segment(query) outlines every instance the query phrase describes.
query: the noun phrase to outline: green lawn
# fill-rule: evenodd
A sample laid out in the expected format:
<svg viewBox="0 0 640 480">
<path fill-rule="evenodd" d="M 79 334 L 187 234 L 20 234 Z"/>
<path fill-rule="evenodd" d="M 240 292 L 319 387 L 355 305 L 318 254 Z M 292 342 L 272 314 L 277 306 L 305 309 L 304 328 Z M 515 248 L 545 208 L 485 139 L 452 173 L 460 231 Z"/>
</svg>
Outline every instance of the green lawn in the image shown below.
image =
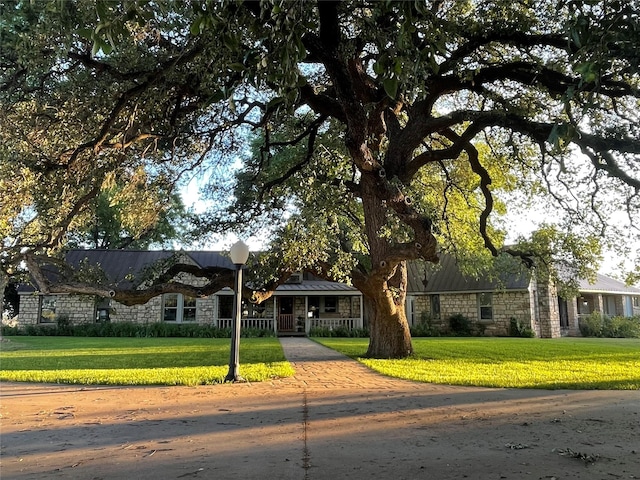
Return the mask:
<svg viewBox="0 0 640 480">
<path fill-rule="evenodd" d="M 358 360 L 372 369 L 386 375 L 429 383 L 493 387 L 558 389 L 640 389 L 640 339 L 601 339 L 579 338 L 544 339 L 506 338 L 475 338 L 415 338 L 413 342 L 415 353 L 409 358 L 401 360 L 379 360 L 362 358 L 367 349 L 368 339 L 316 338 L 318 342 Z"/>
<path fill-rule="evenodd" d="M 0 343 L 0 381 L 18 381 L 79 384 L 161 385 L 190 385 L 222 383 L 228 371 L 230 339 L 190 338 L 106 338 L 84 337 L 21 337 L 8 337 L 9 341 Z M 240 345 L 240 374 L 249 381 L 263 381 L 271 378 L 291 376 L 295 372 L 285 358 L 277 338 L 242 338 Z"/>
<path fill-rule="evenodd" d="M 430 383 L 495 387 L 560 389 L 640 389 L 640 339 L 596 339 L 574 338 L 550 339 L 488 338 L 414 338 L 415 355 L 405 360 L 377 360 L 361 358 L 367 348 L 368 339 L 316 338 L 318 342 L 357 359 L 374 370 L 392 376 Z M 0 343 L 0 381 L 19 381 L 80 384 L 163 385 L 191 385 L 221 383 L 228 370 L 230 339 L 168 338 L 26 337 L 10 337 L 8 342 Z M 294 371 L 284 356 L 277 338 L 242 338 L 240 351 L 241 373 L 248 381 L 260 381 L 293 375 Z"/>
</svg>

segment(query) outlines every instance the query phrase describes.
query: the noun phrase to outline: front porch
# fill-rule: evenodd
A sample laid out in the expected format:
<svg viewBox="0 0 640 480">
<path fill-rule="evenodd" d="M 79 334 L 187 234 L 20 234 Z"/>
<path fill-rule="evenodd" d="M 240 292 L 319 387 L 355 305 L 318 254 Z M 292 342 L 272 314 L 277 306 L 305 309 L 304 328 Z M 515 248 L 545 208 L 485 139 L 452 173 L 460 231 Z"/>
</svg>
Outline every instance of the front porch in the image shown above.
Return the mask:
<svg viewBox="0 0 640 480">
<path fill-rule="evenodd" d="M 312 329 L 326 329 L 331 330 L 364 328 L 361 294 L 357 291 L 352 294 L 344 295 L 323 295 L 319 294 L 299 295 L 292 294 L 286 295 L 275 295 L 261 305 L 243 303 L 243 310 L 241 318 L 241 329 L 248 329 L 271 330 L 278 336 L 308 336 Z M 231 328 L 233 321 L 230 309 L 224 308 L 218 310 L 219 315 L 216 320 L 216 325 L 221 328 Z M 221 299 L 218 305 L 227 305 L 227 299 Z"/>
<path fill-rule="evenodd" d="M 355 317 L 353 318 L 310 318 L 304 319 L 303 323 L 299 325 L 297 320 L 291 315 L 280 315 L 277 319 L 273 319 L 245 317 L 241 318 L 241 329 L 273 330 L 279 336 L 307 336 L 312 329 L 316 328 L 332 330 L 343 329 L 352 329 L 363 328 L 363 319 Z M 231 328 L 233 323 L 233 318 L 220 318 L 217 322 L 218 328 Z"/>
</svg>

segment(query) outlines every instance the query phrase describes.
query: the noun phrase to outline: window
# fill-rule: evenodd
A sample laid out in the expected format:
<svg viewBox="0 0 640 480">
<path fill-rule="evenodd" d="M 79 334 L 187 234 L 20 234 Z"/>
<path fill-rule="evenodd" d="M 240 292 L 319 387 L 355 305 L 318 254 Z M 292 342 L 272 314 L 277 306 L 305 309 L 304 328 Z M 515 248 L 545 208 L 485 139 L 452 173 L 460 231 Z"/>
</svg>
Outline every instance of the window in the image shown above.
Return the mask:
<svg viewBox="0 0 640 480">
<path fill-rule="evenodd" d="M 319 318 L 320 312 L 320 297 L 309 297 L 308 300 L 308 304 L 309 312 L 311 312 L 311 318 Z"/>
<path fill-rule="evenodd" d="M 163 320 L 167 322 L 173 322 L 177 321 L 178 305 L 178 294 L 166 294 L 163 296 L 164 304 L 164 311 Z"/>
<path fill-rule="evenodd" d="M 481 321 L 492 321 L 493 319 L 492 297 L 492 293 L 481 293 L 476 297 L 478 298 L 479 316 Z"/>
<path fill-rule="evenodd" d="M 111 307 L 110 303 L 110 299 L 103 299 L 99 301 L 96 307 L 96 322 L 99 323 L 109 322 L 110 320 Z"/>
<path fill-rule="evenodd" d="M 192 297 L 183 297 L 183 313 L 182 322 L 196 322 L 196 299 Z"/>
<path fill-rule="evenodd" d="M 324 312 L 329 313 L 333 313 L 337 312 L 337 297 L 331 296 L 326 296 L 328 297 L 324 297 Z"/>
<path fill-rule="evenodd" d="M 218 298 L 218 318 L 227 318 L 231 319 L 233 316 L 233 311 L 234 295 L 219 295 Z"/>
<path fill-rule="evenodd" d="M 440 298 L 439 294 L 432 294 L 430 300 L 431 314 L 431 318 L 435 320 L 440 319 Z"/>
<path fill-rule="evenodd" d="M 40 312 L 39 319 L 40 323 L 54 323 L 56 319 L 56 304 L 57 296 L 40 296 Z"/>
<path fill-rule="evenodd" d="M 640 297 L 636 296 L 634 297 L 633 298 L 633 306 L 636 307 L 640 307 Z"/>
<path fill-rule="evenodd" d="M 170 322 L 194 322 L 196 319 L 196 299 L 191 297 L 187 297 L 181 294 L 172 293 L 163 295 L 163 321 Z"/>
</svg>

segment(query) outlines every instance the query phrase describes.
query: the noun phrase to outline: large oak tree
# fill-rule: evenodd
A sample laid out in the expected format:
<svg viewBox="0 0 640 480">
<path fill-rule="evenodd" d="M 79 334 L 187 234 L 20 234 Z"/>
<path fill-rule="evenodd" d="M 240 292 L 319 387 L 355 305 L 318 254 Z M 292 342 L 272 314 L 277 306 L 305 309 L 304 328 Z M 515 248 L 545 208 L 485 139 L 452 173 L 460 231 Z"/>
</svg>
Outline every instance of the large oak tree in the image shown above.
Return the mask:
<svg viewBox="0 0 640 480">
<path fill-rule="evenodd" d="M 81 220 L 88 205 L 115 175 L 122 182 L 143 171 L 150 186 L 169 192 L 187 172 L 230 165 L 250 130 L 257 130 L 263 142 L 262 154 L 248 160 L 236 194 L 240 214 L 213 221 L 203 217 L 203 225 L 232 226 L 270 211 L 288 212 L 290 222 L 279 223 L 280 246 L 294 245 L 289 251 L 299 251 L 255 298 L 262 299 L 295 268 L 310 268 L 328 278 L 349 278 L 365 297 L 371 330 L 370 356 L 401 357 L 413 350 L 404 309 L 407 260 L 438 261 L 438 239 L 452 246 L 477 239 L 492 256 L 501 253 L 504 234 L 490 224 L 493 215 L 511 202 L 499 192 L 514 192 L 554 203 L 567 214 L 557 223 L 571 239 L 610 234 L 625 223 L 611 213 L 619 206 L 631 224 L 640 207 L 639 73 L 640 7 L 637 1 L 573 1 L 439 0 L 420 2 L 344 2 L 242 1 L 193 4 L 135 1 L 118 4 L 101 1 L 4 4 L 1 59 L 0 192 L 2 203 L 3 263 L 58 249 Z M 313 198 L 321 199 L 331 215 L 312 215 Z M 531 251 L 510 248 L 510 253 L 532 262 Z M 555 233 L 545 237 L 567 248 Z"/>
</svg>

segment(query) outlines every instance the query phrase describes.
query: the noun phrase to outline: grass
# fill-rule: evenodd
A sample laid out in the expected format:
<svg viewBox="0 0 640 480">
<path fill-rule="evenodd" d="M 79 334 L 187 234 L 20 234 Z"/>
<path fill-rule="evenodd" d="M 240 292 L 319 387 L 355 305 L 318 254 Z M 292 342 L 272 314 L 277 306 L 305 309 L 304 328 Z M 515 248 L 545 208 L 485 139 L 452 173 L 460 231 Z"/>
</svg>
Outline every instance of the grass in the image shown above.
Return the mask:
<svg viewBox="0 0 640 480">
<path fill-rule="evenodd" d="M 0 343 L 0 381 L 44 382 L 49 383 L 128 385 L 192 385 L 222 383 L 228 371 L 230 339 L 178 338 L 30 337 L 9 337 L 9 341 Z M 255 382 L 294 375 L 294 370 L 284 356 L 281 346 L 276 338 L 242 338 L 240 345 L 240 373 L 246 380 Z"/>
<path fill-rule="evenodd" d="M 640 389 L 640 340 L 575 338 L 548 339 L 494 338 L 414 338 L 414 355 L 404 360 L 380 360 L 363 358 L 369 340 L 361 338 L 316 338 L 318 342 L 357 359 L 374 370 L 390 376 L 431 383 L 493 387 L 558 389 Z M 170 338 L 41 337 L 28 337 L 20 336 L 0 344 L 0 381 L 14 381 L 79 384 L 142 385 L 192 385 L 222 383 L 228 370 L 230 339 Z M 242 338 L 240 354 L 242 376 L 253 382 L 294 375 L 293 369 L 285 358 L 277 338 Z"/>
<path fill-rule="evenodd" d="M 368 346 L 368 339 L 326 338 L 315 338 L 318 342 L 356 359 L 376 371 L 389 376 L 423 382 L 443 384 L 491 387 L 558 389 L 605 389 L 640 390 L 640 339 L 601 339 L 579 338 L 544 339 L 506 338 L 441 338 L 417 338 L 413 340 L 414 353 L 410 358 L 399 360 L 382 360 L 363 358 Z"/>
</svg>

